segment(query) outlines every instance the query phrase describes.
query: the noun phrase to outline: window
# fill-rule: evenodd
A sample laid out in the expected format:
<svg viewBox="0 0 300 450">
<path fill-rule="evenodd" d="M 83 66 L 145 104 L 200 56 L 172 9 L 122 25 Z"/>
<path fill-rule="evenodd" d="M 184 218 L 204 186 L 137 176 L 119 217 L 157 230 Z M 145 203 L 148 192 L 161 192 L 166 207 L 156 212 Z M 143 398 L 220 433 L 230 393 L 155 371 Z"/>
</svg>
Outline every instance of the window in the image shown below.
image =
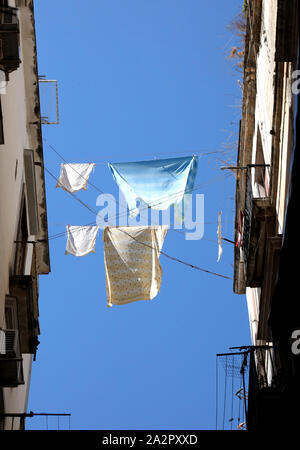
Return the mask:
<svg viewBox="0 0 300 450">
<path fill-rule="evenodd" d="M 17 330 L 18 328 L 18 324 L 17 305 L 17 301 L 16 297 L 6 296 L 5 309 L 5 325 L 6 329 L 13 330 Z"/>
<path fill-rule="evenodd" d="M 18 68 L 20 64 L 19 51 L 19 27 L 18 20 L 17 9 L 6 5 L 8 3 L 0 0 L 0 37 L 2 53 L 0 60 L 0 68 L 6 72 L 7 74 L 14 71 Z"/>
<path fill-rule="evenodd" d="M 5 333 L 4 353 L 0 354 L 0 386 L 5 387 L 15 387 L 24 383 L 22 360 L 19 337 L 18 322 L 17 299 L 12 296 L 7 296 L 5 304 L 5 330 L 3 330 Z"/>
<path fill-rule="evenodd" d="M 0 23 L 3 24 L 8 24 L 17 23 L 17 9 L 9 6 L 7 0 L 0 0 Z"/>
<path fill-rule="evenodd" d="M 28 215 L 29 235 L 37 235 L 39 230 L 38 216 L 37 199 L 36 186 L 35 169 L 33 151 L 26 149 L 24 151 L 24 165 L 26 186 L 26 190 L 27 208 Z"/>
<path fill-rule="evenodd" d="M 21 210 L 17 236 L 16 237 L 16 244 L 15 242 L 16 247 L 15 260 L 14 271 L 15 275 L 23 275 L 24 273 L 26 259 L 27 245 L 28 238 L 27 215 L 27 211 L 25 198 L 24 191 L 23 193 L 21 205 Z"/>
</svg>

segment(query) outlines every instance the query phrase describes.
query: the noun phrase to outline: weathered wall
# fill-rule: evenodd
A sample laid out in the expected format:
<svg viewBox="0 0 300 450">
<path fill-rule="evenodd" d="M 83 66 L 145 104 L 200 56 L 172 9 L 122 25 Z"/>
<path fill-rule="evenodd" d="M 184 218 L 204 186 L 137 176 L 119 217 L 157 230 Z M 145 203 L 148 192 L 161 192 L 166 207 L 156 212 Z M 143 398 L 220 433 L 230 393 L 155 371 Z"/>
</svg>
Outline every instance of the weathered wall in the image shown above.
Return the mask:
<svg viewBox="0 0 300 450">
<path fill-rule="evenodd" d="M 13 273 L 16 246 L 15 242 L 20 218 L 20 209 L 25 180 L 23 155 L 25 149 L 33 149 L 34 155 L 39 229 L 38 236 L 29 236 L 29 240 L 41 241 L 34 245 L 37 251 L 33 252 L 33 244 L 27 244 L 24 275 L 30 275 L 33 261 L 36 266 L 33 273 L 48 273 L 50 269 L 49 264 L 49 255 L 44 173 L 43 168 L 43 154 L 41 132 L 37 70 L 35 33 L 33 9 L 33 0 L 25 2 L 18 2 L 22 5 L 18 12 L 19 16 L 20 36 L 20 54 L 21 64 L 18 69 L 10 74 L 5 93 L 1 93 L 1 98 L 5 144 L 0 146 L 0 327 L 5 328 L 5 297 L 9 292 L 9 278 Z M 4 407 L 6 412 L 26 412 L 27 406 L 32 359 L 32 354 L 23 355 L 23 368 L 25 384 L 12 388 L 3 388 Z M 8 419 L 5 427 L 10 427 L 11 423 Z M 14 421 L 14 428 L 18 428 L 18 421 Z M 10 1 L 10 6 L 15 6 L 15 2 Z M 36 257 L 32 258 L 34 252 Z"/>
<path fill-rule="evenodd" d="M 289 165 L 293 142 L 293 107 L 291 87 L 292 73 L 292 62 L 276 62 L 276 41 L 282 37 L 277 34 L 277 13 L 278 1 L 262 0 L 262 19 L 259 49 L 257 51 L 255 121 L 255 129 L 252 144 L 252 164 L 256 163 L 257 139 L 258 129 L 260 133 L 265 164 L 271 164 L 271 188 L 269 193 L 276 211 L 276 226 L 275 235 L 281 234 L 283 230 L 286 195 L 289 181 Z M 257 326 L 259 320 L 268 320 L 259 316 L 261 293 L 261 288 L 247 288 L 246 292 L 252 340 L 254 344 L 261 344 L 257 339 Z"/>
</svg>

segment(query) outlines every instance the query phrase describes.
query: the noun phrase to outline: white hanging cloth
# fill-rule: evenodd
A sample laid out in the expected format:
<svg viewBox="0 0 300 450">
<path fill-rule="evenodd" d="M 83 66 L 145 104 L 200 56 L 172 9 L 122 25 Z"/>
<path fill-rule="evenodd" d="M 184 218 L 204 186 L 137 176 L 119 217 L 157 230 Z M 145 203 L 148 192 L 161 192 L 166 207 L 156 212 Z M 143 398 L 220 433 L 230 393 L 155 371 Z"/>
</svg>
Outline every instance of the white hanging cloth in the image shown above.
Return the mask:
<svg viewBox="0 0 300 450">
<path fill-rule="evenodd" d="M 219 262 L 222 254 L 223 253 L 222 244 L 221 226 L 221 211 L 219 211 L 218 218 L 218 227 L 217 231 L 218 239 L 218 257 L 217 262 Z"/>
<path fill-rule="evenodd" d="M 89 176 L 95 165 L 95 163 L 77 163 L 75 164 L 62 164 L 61 167 L 60 176 L 57 183 L 56 188 L 60 187 L 69 192 L 74 192 L 78 191 L 82 189 L 86 190 L 86 186 L 88 181 Z"/>
<path fill-rule="evenodd" d="M 96 239 L 99 227 L 97 226 L 73 226 L 67 225 L 67 236 L 68 236 L 65 254 L 70 254 L 74 256 L 84 256 L 91 252 L 95 253 L 95 247 Z"/>
<path fill-rule="evenodd" d="M 135 227 L 106 227 L 103 232 L 105 270 L 107 294 L 107 302 L 108 306 L 117 305 L 122 305 L 141 300 L 151 300 L 158 294 L 161 284 L 162 271 L 159 259 L 160 254 L 167 231 L 168 226 L 153 226 L 151 227 L 141 226 Z"/>
</svg>

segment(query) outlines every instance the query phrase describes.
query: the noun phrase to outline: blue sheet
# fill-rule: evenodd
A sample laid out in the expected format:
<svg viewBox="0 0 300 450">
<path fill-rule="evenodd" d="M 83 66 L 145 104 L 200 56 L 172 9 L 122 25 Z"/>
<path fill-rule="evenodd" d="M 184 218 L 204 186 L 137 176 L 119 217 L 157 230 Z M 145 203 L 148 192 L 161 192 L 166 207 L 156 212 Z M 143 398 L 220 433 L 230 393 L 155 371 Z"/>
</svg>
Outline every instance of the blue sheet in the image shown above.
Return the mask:
<svg viewBox="0 0 300 450">
<path fill-rule="evenodd" d="M 167 209 L 173 204 L 177 207 L 182 201 L 185 193 L 192 193 L 198 165 L 198 160 L 197 156 L 190 156 L 188 157 L 183 157 L 146 161 L 108 164 L 111 170 L 114 178 L 122 192 L 127 202 L 131 217 L 137 216 L 138 212 L 136 205 L 137 199 L 142 199 L 150 208 L 161 210 Z"/>
</svg>

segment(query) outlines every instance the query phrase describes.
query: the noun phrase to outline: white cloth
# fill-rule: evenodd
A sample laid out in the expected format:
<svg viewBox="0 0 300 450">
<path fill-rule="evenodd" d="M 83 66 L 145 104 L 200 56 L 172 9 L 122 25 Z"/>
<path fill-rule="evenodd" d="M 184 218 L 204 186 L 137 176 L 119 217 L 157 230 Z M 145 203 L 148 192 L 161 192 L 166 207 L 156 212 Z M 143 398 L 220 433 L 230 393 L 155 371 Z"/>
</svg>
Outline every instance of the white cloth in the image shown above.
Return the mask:
<svg viewBox="0 0 300 450">
<path fill-rule="evenodd" d="M 82 189 L 86 190 L 86 187 L 89 176 L 95 165 L 95 163 L 82 163 L 77 164 L 62 164 L 61 167 L 60 177 L 59 178 L 56 187 L 60 187 L 69 192 L 74 192 L 78 191 Z"/>
<path fill-rule="evenodd" d="M 218 239 L 218 257 L 217 262 L 219 262 L 222 254 L 223 253 L 222 244 L 221 227 L 221 212 L 220 210 L 218 217 L 218 227 L 217 231 Z"/>
<path fill-rule="evenodd" d="M 65 254 L 70 254 L 74 256 L 84 256 L 91 252 L 95 253 L 95 247 L 96 239 L 99 227 L 97 226 L 71 226 L 67 225 L 67 235 L 68 237 Z"/>
<path fill-rule="evenodd" d="M 159 258 L 168 227 L 166 226 L 153 226 L 151 227 L 141 226 L 135 227 L 106 227 L 103 232 L 105 269 L 108 306 L 125 304 L 140 300 L 151 300 L 158 294 L 161 284 L 162 270 L 160 265 Z"/>
</svg>

